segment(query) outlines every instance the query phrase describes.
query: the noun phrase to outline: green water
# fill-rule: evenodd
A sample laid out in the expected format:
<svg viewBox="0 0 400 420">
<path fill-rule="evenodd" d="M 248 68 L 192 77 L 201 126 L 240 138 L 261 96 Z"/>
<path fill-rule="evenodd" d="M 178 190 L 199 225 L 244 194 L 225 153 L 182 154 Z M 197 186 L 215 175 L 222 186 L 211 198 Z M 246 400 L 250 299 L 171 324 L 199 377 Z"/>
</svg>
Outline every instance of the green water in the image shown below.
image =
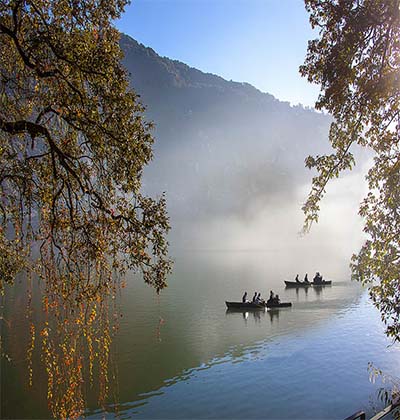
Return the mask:
<svg viewBox="0 0 400 420">
<path fill-rule="evenodd" d="M 111 390 L 108 406 L 104 409 L 98 408 L 89 394 L 88 416 L 99 418 L 106 415 L 113 417 L 116 410 L 122 418 L 140 417 L 146 418 L 342 418 L 361 408 L 372 411 L 371 399 L 376 398 L 377 385 L 370 384 L 366 365 L 371 361 L 396 373 L 400 353 L 396 346 L 389 349 L 377 312 L 369 305 L 362 287 L 348 280 L 347 262 L 331 258 L 318 261 L 319 265 L 309 267 L 309 278 L 318 270 L 334 283 L 331 287 L 305 290 L 285 289 L 283 280 L 294 278 L 293 267 L 288 265 L 287 251 L 271 250 L 263 252 L 175 252 L 175 267 L 167 288 L 159 297 L 133 275 L 121 295 L 122 316 L 119 331 L 114 342 L 112 357 L 112 370 L 116 375 L 118 385 Z M 28 387 L 24 361 L 24 344 L 21 340 L 26 324 L 21 308 L 24 302 L 16 291 L 8 300 L 6 314 L 13 327 L 6 330 L 5 346 L 13 361 L 2 360 L 1 383 L 1 398 L 2 418 L 48 418 L 45 397 L 45 377 L 38 375 L 33 389 Z M 292 308 L 256 313 L 231 313 L 226 311 L 225 300 L 240 300 L 245 289 L 251 297 L 256 290 L 268 297 L 270 289 L 279 294 L 282 301 L 292 301 Z M 341 396 L 332 404 L 332 393 Z M 291 260 L 300 260 L 293 254 Z"/>
</svg>

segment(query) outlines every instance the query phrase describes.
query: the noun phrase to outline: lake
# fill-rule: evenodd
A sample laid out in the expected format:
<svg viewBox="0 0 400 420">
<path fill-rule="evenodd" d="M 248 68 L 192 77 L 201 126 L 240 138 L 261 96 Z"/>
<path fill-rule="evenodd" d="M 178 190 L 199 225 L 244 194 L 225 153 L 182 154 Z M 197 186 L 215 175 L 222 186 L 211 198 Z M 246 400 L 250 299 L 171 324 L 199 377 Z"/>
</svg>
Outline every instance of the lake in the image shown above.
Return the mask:
<svg viewBox="0 0 400 420">
<path fill-rule="evenodd" d="M 87 413 L 88 418 L 201 418 L 342 419 L 363 408 L 370 415 L 382 406 L 376 393 L 382 385 L 380 377 L 374 384 L 369 379 L 368 362 L 395 377 L 400 377 L 400 346 L 390 346 L 390 341 L 385 337 L 379 314 L 368 301 L 368 295 L 359 284 L 349 281 L 346 261 L 328 257 L 317 267 L 310 266 L 309 278 L 318 270 L 334 283 L 331 287 L 303 289 L 285 289 L 283 279 L 292 280 L 296 274 L 278 249 L 256 252 L 209 251 L 175 252 L 175 267 L 167 288 L 159 297 L 136 276 L 132 275 L 121 295 L 122 318 L 112 351 L 112 371 L 117 379 L 111 390 L 109 405 L 100 410 L 92 396 L 88 395 L 89 405 Z M 24 347 L 21 343 L 21 335 L 28 334 L 18 291 L 18 283 L 15 292 L 8 295 L 5 315 L 14 328 L 6 329 L 5 348 L 12 360 L 2 357 L 1 392 L 2 418 L 47 418 L 45 377 L 38 375 L 32 389 L 27 386 L 27 375 L 24 369 Z M 257 291 L 267 298 L 271 289 L 280 295 L 282 301 L 292 301 L 292 308 L 260 312 L 227 312 L 224 300 L 240 300 L 246 289 L 250 297 Z M 299 259 L 294 248 L 291 259 Z"/>
</svg>

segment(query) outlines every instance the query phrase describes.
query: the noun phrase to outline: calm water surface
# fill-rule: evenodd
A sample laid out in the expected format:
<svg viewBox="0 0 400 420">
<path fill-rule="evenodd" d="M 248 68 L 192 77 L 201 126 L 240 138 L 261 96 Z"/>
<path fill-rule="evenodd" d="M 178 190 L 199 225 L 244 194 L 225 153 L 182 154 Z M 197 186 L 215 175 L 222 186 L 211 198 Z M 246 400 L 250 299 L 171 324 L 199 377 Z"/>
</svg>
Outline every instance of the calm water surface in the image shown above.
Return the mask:
<svg viewBox="0 0 400 420">
<path fill-rule="evenodd" d="M 284 288 L 283 280 L 296 275 L 277 251 L 265 252 L 186 252 L 177 256 L 169 288 L 158 297 L 138 279 L 133 278 L 122 294 L 122 318 L 112 357 L 113 369 L 118 379 L 118 388 L 114 386 L 108 407 L 104 411 L 91 402 L 87 415 L 91 418 L 280 418 L 341 419 L 362 408 L 370 414 L 381 406 L 377 398 L 377 390 L 382 385 L 379 378 L 375 384 L 369 381 L 368 361 L 392 375 L 400 377 L 400 347 L 388 345 L 378 313 L 368 302 L 366 294 L 359 285 L 348 281 L 346 264 L 339 267 L 337 261 L 320 261 L 320 267 L 310 267 L 309 276 L 322 267 L 326 268 L 325 276 L 334 281 L 333 286 L 321 289 L 297 290 Z M 43 418 L 48 416 L 44 396 L 46 387 L 38 378 L 36 390 L 29 390 L 18 363 L 22 353 L 10 362 L 2 360 L 2 416 L 12 418 Z M 251 297 L 257 290 L 267 297 L 271 289 L 285 301 L 293 302 L 293 308 L 253 313 L 227 312 L 224 300 L 240 300 L 245 289 Z M 18 329 L 16 293 L 7 314 Z M 7 340 L 8 349 L 17 349 L 11 333 Z"/>
</svg>

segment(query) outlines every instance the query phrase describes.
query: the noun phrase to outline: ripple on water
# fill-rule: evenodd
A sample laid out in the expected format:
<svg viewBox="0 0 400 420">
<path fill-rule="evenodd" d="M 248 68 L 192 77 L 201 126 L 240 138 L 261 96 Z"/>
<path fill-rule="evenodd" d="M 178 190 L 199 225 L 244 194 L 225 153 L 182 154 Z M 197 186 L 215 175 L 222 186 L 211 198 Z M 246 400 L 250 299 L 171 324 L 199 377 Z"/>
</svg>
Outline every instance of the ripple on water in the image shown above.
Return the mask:
<svg viewBox="0 0 400 420">
<path fill-rule="evenodd" d="M 398 346 L 387 347 L 390 343 L 384 335 L 378 314 L 364 296 L 360 301 L 341 311 L 327 322 L 318 324 L 299 335 L 292 334 L 276 336 L 243 349 L 232 348 L 223 357 L 213 359 L 166 382 L 156 393 L 147 395 L 147 404 L 124 410 L 124 415 L 143 418 L 256 418 L 260 417 L 281 419 L 292 418 L 326 419 L 343 418 L 360 409 L 365 409 L 372 415 L 372 407 L 369 401 L 376 401 L 376 392 L 380 384 L 372 384 L 368 378 L 368 362 L 374 361 L 377 366 L 390 370 L 392 374 L 400 376 L 400 352 Z"/>
</svg>

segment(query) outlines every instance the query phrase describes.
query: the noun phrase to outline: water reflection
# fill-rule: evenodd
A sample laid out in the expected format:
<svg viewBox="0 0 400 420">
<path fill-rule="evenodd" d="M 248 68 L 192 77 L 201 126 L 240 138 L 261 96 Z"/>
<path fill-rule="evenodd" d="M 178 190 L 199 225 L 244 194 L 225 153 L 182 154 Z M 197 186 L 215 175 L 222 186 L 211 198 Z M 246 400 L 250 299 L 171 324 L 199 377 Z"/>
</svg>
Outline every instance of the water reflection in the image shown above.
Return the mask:
<svg viewBox="0 0 400 420">
<path fill-rule="evenodd" d="M 343 282 L 341 282 L 335 285 L 314 286 L 306 287 L 287 287 L 286 286 L 285 291 L 289 293 L 295 291 L 296 301 L 304 300 L 303 299 L 303 297 L 306 301 L 308 298 L 310 293 L 314 295 L 318 300 L 322 299 L 324 295 L 324 291 L 327 289 L 328 290 L 336 286 L 343 287 Z"/>
<path fill-rule="evenodd" d="M 263 310 L 256 310 L 252 311 L 236 309 L 227 309 L 225 314 L 229 316 L 241 314 L 244 321 L 247 326 L 249 319 L 253 319 L 256 323 L 260 323 L 265 319 L 269 319 L 271 324 L 275 321 L 279 321 L 279 317 L 281 312 L 291 312 L 293 308 L 270 308 Z"/>
<path fill-rule="evenodd" d="M 317 298 L 321 299 L 323 294 L 324 288 L 325 287 L 313 287 L 313 289 L 317 297 Z"/>
<path fill-rule="evenodd" d="M 262 319 L 265 318 L 266 310 L 255 310 L 251 311 L 238 309 L 231 309 L 231 308 L 226 310 L 226 315 L 229 316 L 239 316 L 241 315 L 246 325 L 250 318 L 251 319 L 255 321 L 257 323 L 261 322 Z"/>
<path fill-rule="evenodd" d="M 163 388 L 173 378 L 184 386 L 186 373 L 191 371 L 198 372 L 197 367 L 214 365 L 228 354 L 229 361 L 241 363 L 245 355 L 260 344 L 299 334 L 304 334 L 310 329 L 331 319 L 336 313 L 357 303 L 360 295 L 360 287 L 347 282 L 336 282 L 330 289 L 326 288 L 318 295 L 316 289 L 307 290 L 285 289 L 283 280 L 287 271 L 287 257 L 277 264 L 276 254 L 263 253 L 251 254 L 217 254 L 197 253 L 176 257 L 175 270 L 168 289 L 158 298 L 151 289 L 142 284 L 141 279 L 132 277 L 124 290 L 121 303 L 123 316 L 119 322 L 119 329 L 111 356 L 115 363 L 115 369 L 118 373 L 118 394 L 109 403 L 116 402 L 120 405 L 142 403 L 143 397 Z M 22 392 L 17 367 L 10 364 L 6 375 L 2 375 L 2 389 L 7 389 L 8 403 L 2 402 L 3 413 L 9 418 L 27 418 L 22 405 L 13 402 L 25 400 L 26 411 L 35 412 L 42 417 L 46 417 L 46 402 L 40 412 L 37 407 L 37 396 L 30 391 Z M 225 301 L 238 301 L 246 290 L 258 290 L 266 297 L 271 289 L 280 296 L 282 301 L 293 302 L 293 308 L 251 312 L 238 312 L 226 311 Z M 90 409 L 98 409 L 96 395 L 89 389 Z M 9 312 L 14 312 L 20 307 L 15 300 L 9 300 Z M 46 388 L 46 381 L 37 380 L 35 390 Z M 15 346 L 20 341 L 10 337 L 8 346 Z M 216 390 L 220 386 L 216 383 L 212 389 Z M 15 331 L 26 330 L 16 326 Z M 248 388 L 250 392 L 254 388 L 251 383 Z"/>
<path fill-rule="evenodd" d="M 381 366 L 391 368 L 394 375 L 400 375 L 399 362 L 400 346 L 387 347 L 388 341 L 384 335 L 378 314 L 367 301 L 366 294 L 362 301 L 357 300 L 354 305 L 344 309 L 327 323 L 299 334 L 274 337 L 246 348 L 234 346 L 221 357 L 213 359 L 195 368 L 184 371 L 178 376 L 166 382 L 155 391 L 140 395 L 136 400 L 120 405 L 119 415 L 97 411 L 89 418 L 98 419 L 101 415 L 107 418 L 129 418 L 137 416 L 141 418 L 259 418 L 260 400 L 268 409 L 268 417 L 277 419 L 298 418 L 299 413 L 307 413 L 308 419 L 342 418 L 359 409 L 367 411 L 369 418 L 373 413 L 373 409 L 381 409 L 382 404 L 374 398 L 379 385 L 368 381 L 367 363 L 372 358 Z M 268 318 L 274 321 L 281 317 L 281 326 L 286 315 L 296 316 L 295 310 L 281 310 L 250 312 L 227 311 L 225 319 L 231 321 L 240 320 L 242 335 L 250 329 L 243 329 L 243 319 L 251 325 Z M 354 341 L 359 344 L 358 351 L 354 352 Z M 323 353 L 327 357 L 314 357 Z M 330 398 L 334 392 L 336 398 Z"/>
<path fill-rule="evenodd" d="M 279 309 L 271 308 L 273 309 L 269 309 L 268 312 L 271 324 L 274 322 L 274 317 L 276 321 L 279 321 L 279 317 L 280 309 Z"/>
</svg>

